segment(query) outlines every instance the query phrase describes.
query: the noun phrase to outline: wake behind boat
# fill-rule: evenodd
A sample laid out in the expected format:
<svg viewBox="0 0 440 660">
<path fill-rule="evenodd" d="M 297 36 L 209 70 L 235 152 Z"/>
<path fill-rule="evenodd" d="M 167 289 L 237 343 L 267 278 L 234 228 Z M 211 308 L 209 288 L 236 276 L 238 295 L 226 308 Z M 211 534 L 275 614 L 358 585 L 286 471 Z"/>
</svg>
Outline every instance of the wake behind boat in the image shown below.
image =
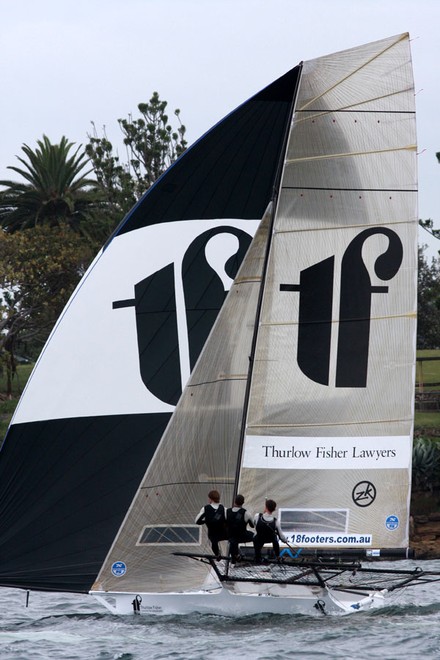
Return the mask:
<svg viewBox="0 0 440 660">
<path fill-rule="evenodd" d="M 90 593 L 114 613 L 182 613 L 196 611 L 239 615 L 258 612 L 354 612 L 380 604 L 389 592 L 440 578 L 439 573 L 373 567 L 374 559 L 407 557 L 415 376 L 417 229 L 416 140 L 414 94 L 409 39 L 407 33 L 300 64 L 235 110 L 197 142 L 163 175 L 125 219 L 85 275 L 53 331 L 18 406 L 0 454 L 0 586 Z M 276 497 L 280 526 L 288 541 L 280 559 L 257 565 L 251 556 L 233 566 L 228 557 L 215 561 L 204 530 L 193 521 L 210 488 L 219 489 L 226 504 L 244 492 L 248 509 L 258 511 L 266 497 Z M 62 355 L 65 379 L 61 388 L 56 376 Z"/>
</svg>

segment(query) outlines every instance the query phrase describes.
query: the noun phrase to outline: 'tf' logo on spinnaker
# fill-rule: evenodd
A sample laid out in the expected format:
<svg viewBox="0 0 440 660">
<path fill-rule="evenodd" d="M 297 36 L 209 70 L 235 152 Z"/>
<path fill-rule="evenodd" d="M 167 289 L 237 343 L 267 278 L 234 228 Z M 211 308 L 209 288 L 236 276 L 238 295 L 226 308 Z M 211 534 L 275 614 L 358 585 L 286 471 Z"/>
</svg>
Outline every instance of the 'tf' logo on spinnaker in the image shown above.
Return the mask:
<svg viewBox="0 0 440 660">
<path fill-rule="evenodd" d="M 206 258 L 206 249 L 209 242 L 217 237 L 232 235 L 236 240 L 237 246 L 235 254 L 219 254 L 223 270 L 232 282 L 251 242 L 251 236 L 243 230 L 230 226 L 218 226 L 201 233 L 186 249 L 181 263 L 170 263 L 134 285 L 134 298 L 113 301 L 113 309 L 135 307 L 140 373 L 143 383 L 152 394 L 167 404 L 176 405 L 187 377 L 192 370 L 227 294 L 222 279 Z M 183 351 L 179 334 L 179 325 L 186 327 L 187 350 Z M 181 280 L 184 301 L 182 305 L 176 290 L 176 279 Z M 184 364 L 183 354 L 188 355 L 188 364 Z"/>
<path fill-rule="evenodd" d="M 371 236 L 380 234 L 388 238 L 388 247 L 375 261 L 374 270 L 377 277 L 383 281 L 389 281 L 398 273 L 403 257 L 403 247 L 399 236 L 387 227 L 373 227 L 360 232 L 349 244 L 343 256 L 341 266 L 341 289 L 339 305 L 339 332 L 338 337 L 335 387 L 366 388 L 367 378 L 372 296 L 378 294 L 388 294 L 389 286 L 373 286 L 366 266 L 362 257 L 362 250 L 365 243 Z M 329 385 L 331 335 L 333 325 L 332 321 L 335 257 L 332 256 L 301 271 L 299 284 L 280 284 L 280 291 L 298 291 L 300 295 L 299 306 L 299 322 L 297 356 L 298 365 L 307 377 L 320 384 Z"/>
</svg>

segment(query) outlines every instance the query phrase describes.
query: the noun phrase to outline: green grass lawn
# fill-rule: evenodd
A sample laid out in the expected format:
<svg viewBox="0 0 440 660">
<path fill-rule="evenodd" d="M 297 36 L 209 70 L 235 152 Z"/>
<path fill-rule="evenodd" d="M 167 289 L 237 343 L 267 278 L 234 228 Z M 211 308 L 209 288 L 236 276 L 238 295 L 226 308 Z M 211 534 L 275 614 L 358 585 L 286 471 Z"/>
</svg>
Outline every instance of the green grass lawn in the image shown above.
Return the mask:
<svg viewBox="0 0 440 660">
<path fill-rule="evenodd" d="M 0 444 L 6 432 L 19 397 L 25 386 L 33 365 L 18 365 L 17 375 L 13 381 L 13 398 L 10 400 L 2 400 L 1 395 L 5 390 L 5 381 L 4 374 L 0 374 Z M 440 390 L 440 385 L 435 387 L 434 383 L 440 383 L 440 360 L 431 361 L 417 362 L 416 379 L 418 386 L 416 391 L 421 391 Z M 416 430 L 425 431 L 428 433 L 435 432 L 437 429 L 440 434 L 440 412 L 419 412 L 417 411 L 415 415 L 415 424 Z M 421 350 L 416 352 L 418 357 L 440 357 L 440 350 Z"/>
<path fill-rule="evenodd" d="M 416 370 L 416 393 L 426 393 L 440 391 L 440 359 L 434 360 L 426 359 L 422 361 L 417 361 Z M 421 411 L 416 411 L 415 416 L 415 429 L 430 434 L 435 434 L 440 433 L 440 412 L 434 411 L 425 412 Z M 440 350 L 417 350 L 417 358 L 440 358 Z"/>
<path fill-rule="evenodd" d="M 17 372 L 16 377 L 13 378 L 13 396 L 16 397 L 20 395 L 24 388 L 28 379 L 33 368 L 33 364 L 19 364 L 17 368 Z M 6 383 L 5 374 L 0 370 L 0 393 L 4 393 L 6 389 Z"/>
<path fill-rule="evenodd" d="M 440 351 L 436 350 L 421 350 L 417 351 L 417 358 L 424 358 L 425 360 L 417 362 L 416 373 L 417 391 L 425 391 L 431 389 L 435 389 L 440 390 L 440 359 L 432 360 L 426 359 L 427 358 L 440 358 Z"/>
</svg>

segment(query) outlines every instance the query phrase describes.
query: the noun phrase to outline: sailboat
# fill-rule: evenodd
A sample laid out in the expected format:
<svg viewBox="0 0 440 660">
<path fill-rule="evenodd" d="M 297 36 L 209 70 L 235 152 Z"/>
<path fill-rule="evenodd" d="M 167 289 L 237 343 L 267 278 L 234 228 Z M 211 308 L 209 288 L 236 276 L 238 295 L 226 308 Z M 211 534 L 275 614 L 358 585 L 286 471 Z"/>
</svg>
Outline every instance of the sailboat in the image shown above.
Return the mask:
<svg viewBox="0 0 440 660">
<path fill-rule="evenodd" d="M 299 64 L 229 114 L 181 156 L 130 212 L 92 263 L 54 328 L 22 395 L 0 453 L 0 585 L 29 590 L 89 593 L 114 614 L 203 612 L 244 615 L 259 612 L 354 612 L 381 604 L 391 591 L 440 579 L 417 566 L 398 569 L 379 560 L 408 558 L 416 330 L 417 198 L 414 90 L 408 34 L 403 34 Z M 213 556 L 204 527 L 194 524 L 195 517 L 211 488 L 218 489 L 228 507 L 237 493 L 244 493 L 249 511 L 261 512 L 266 497 L 277 500 L 279 523 L 288 540 L 277 559 L 266 549 L 266 562 L 256 565 L 251 546 L 241 548 L 242 560 L 233 566 L 224 542 L 220 561 Z"/>
</svg>

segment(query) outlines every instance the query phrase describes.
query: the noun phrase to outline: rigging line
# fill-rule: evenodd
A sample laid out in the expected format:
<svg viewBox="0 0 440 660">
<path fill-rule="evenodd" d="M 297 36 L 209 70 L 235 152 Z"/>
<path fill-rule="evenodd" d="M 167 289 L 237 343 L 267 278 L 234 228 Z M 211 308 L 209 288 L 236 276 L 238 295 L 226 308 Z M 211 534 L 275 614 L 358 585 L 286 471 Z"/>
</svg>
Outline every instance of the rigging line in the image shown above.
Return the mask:
<svg viewBox="0 0 440 660">
<path fill-rule="evenodd" d="M 339 158 L 377 154 L 389 153 L 401 151 L 416 151 L 416 145 L 408 145 L 401 147 L 392 147 L 387 149 L 352 152 L 341 153 L 316 156 L 310 156 L 286 160 L 286 165 L 291 165 L 291 164 L 332 159 Z"/>
<path fill-rule="evenodd" d="M 259 290 L 249 362 L 249 367 L 245 393 L 242 418 L 241 423 L 237 465 L 235 479 L 233 497 L 237 496 L 239 479 L 246 432 L 246 424 L 249 405 L 251 381 L 252 377 L 254 359 L 258 334 L 258 325 L 261 315 L 264 289 L 264 285 L 267 274 L 272 235 L 275 220 L 278 197 L 285 165 L 285 159 L 292 127 L 292 118 L 296 104 L 303 66 L 302 61 L 298 66 L 298 74 L 293 91 L 289 112 L 286 119 L 285 130 L 282 146 L 279 153 L 278 164 L 273 186 L 271 216 L 268 230 L 266 247 Z"/>
<path fill-rule="evenodd" d="M 357 225 L 337 225 L 333 227 L 301 227 L 297 229 L 277 229 L 274 233 L 275 237 L 281 234 L 301 234 L 307 232 L 317 232 L 321 233 L 325 231 L 338 231 L 341 229 L 360 229 L 363 227 L 381 227 L 385 224 L 393 227 L 397 225 L 408 225 L 410 226 L 418 224 L 418 219 L 412 220 L 387 220 L 383 222 L 377 222 L 369 224 L 364 222 L 360 223 Z"/>
<path fill-rule="evenodd" d="M 216 477 L 212 476 L 208 480 L 200 481 L 186 481 L 172 482 L 160 483 L 152 485 L 144 486 L 140 486 L 139 490 L 146 490 L 165 487 L 179 485 L 179 486 L 183 485 L 198 486 L 211 483 L 212 482 L 218 483 L 222 483 L 226 485 L 234 481 L 229 477 Z"/>
<path fill-rule="evenodd" d="M 241 284 L 250 284 L 257 283 L 261 282 L 261 276 L 246 276 L 248 277 L 239 278 L 237 277 L 234 282 L 234 285 Z"/>
<path fill-rule="evenodd" d="M 322 227 L 311 227 L 288 229 L 279 229 L 273 233 L 277 236 L 281 234 L 293 234 L 309 232 L 339 231 L 341 228 L 348 229 L 360 229 L 363 227 L 382 227 L 385 222 L 377 222 L 369 224 L 367 223 L 362 223 L 354 225 L 342 225 Z M 418 219 L 412 220 L 398 220 L 394 221 L 386 220 L 386 225 L 392 226 L 401 225 L 408 225 L 410 226 L 418 224 Z"/>
<path fill-rule="evenodd" d="M 246 380 L 248 374 L 231 374 L 231 375 L 217 378 L 212 380 L 204 381 L 193 383 L 188 384 L 188 391 L 192 388 L 200 387 L 201 386 L 219 383 L 228 382 L 232 382 Z"/>
<path fill-rule="evenodd" d="M 331 319 L 330 323 L 336 324 L 343 323 L 356 323 L 370 320 L 375 321 L 394 319 L 398 319 L 417 318 L 417 311 L 411 311 L 409 312 L 405 312 L 401 314 L 394 314 L 377 316 L 336 319 Z M 299 325 L 299 321 L 280 321 L 276 322 L 261 322 L 260 327 L 280 327 L 284 326 L 291 327 Z M 322 324 L 328 324 L 329 320 L 324 320 L 310 321 L 306 324 L 309 326 L 316 326 Z"/>
<path fill-rule="evenodd" d="M 383 55 L 389 50 L 393 48 L 402 41 L 408 38 L 408 34 L 404 33 L 396 41 L 389 45 L 381 51 L 377 53 L 370 58 L 348 74 L 335 83 L 319 95 L 310 101 L 301 108 L 302 110 L 307 107 L 314 103 L 317 99 L 321 98 L 357 73 Z"/>
</svg>

